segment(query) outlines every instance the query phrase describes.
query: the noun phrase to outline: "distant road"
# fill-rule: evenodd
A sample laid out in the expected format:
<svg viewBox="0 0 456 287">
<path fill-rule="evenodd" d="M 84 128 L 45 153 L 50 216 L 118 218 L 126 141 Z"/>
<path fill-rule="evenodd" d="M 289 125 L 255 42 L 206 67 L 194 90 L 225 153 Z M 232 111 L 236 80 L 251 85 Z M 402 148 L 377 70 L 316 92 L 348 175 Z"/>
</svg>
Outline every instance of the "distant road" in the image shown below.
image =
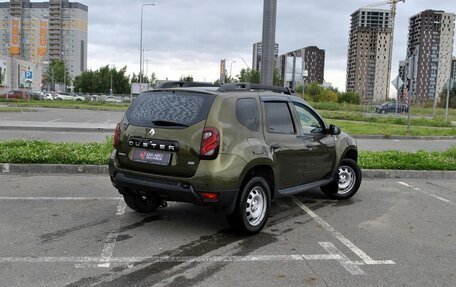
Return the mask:
<svg viewBox="0 0 456 287">
<path fill-rule="evenodd" d="M 0 140 L 19 139 L 41 139 L 53 142 L 101 142 L 113 134 L 112 130 L 116 123 L 120 121 L 124 113 L 123 111 L 95 111 L 87 110 L 36 108 L 35 111 L 21 112 L 0 112 L 0 125 L 16 124 L 34 126 L 40 125 L 49 126 L 62 126 L 66 125 L 70 126 L 95 127 L 104 127 L 99 131 L 52 131 L 32 130 L 10 129 L 6 130 L 0 128 Z M 414 140 L 372 139 L 356 139 L 360 150 L 370 150 L 374 151 L 389 150 L 415 151 L 419 150 L 436 151 L 443 151 L 456 144 L 456 140 Z"/>
</svg>

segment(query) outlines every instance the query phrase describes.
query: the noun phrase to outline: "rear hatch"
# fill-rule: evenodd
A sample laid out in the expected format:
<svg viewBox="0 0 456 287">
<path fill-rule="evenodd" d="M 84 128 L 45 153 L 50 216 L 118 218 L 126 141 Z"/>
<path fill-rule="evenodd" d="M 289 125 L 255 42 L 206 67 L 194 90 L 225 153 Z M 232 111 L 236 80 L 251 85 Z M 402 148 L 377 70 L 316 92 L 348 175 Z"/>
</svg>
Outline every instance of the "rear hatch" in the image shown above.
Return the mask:
<svg viewBox="0 0 456 287">
<path fill-rule="evenodd" d="M 116 156 L 121 168 L 153 174 L 183 177 L 190 177 L 194 175 L 199 163 L 202 136 L 208 113 L 216 95 L 178 90 L 162 90 L 157 92 L 148 92 L 140 95 L 131 105 L 127 111 L 123 121 Z"/>
</svg>

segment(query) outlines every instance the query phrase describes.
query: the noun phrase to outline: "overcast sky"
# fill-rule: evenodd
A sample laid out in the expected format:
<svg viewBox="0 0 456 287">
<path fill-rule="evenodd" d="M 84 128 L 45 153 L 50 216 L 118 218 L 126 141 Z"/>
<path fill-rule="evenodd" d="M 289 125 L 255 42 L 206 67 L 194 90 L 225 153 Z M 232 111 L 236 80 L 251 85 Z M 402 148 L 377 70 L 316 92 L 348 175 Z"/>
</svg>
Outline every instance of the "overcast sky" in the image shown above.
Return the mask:
<svg viewBox="0 0 456 287">
<path fill-rule="evenodd" d="M 149 73 L 155 72 L 159 79 L 178 79 L 183 75 L 193 75 L 196 81 L 215 81 L 219 76 L 219 64 L 221 59 L 226 59 L 228 72 L 230 63 L 236 61 L 232 66 L 232 75 L 237 75 L 241 69 L 252 65 L 252 44 L 261 40 L 263 0 L 200 0 L 196 1 L 184 0 L 127 1 L 123 0 L 73 0 L 88 5 L 89 11 L 88 67 L 95 70 L 104 65 L 111 64 L 119 68 L 126 65 L 130 73 L 139 71 L 140 19 L 142 3 L 156 3 L 156 6 L 144 6 L 143 33 L 143 46 L 148 63 L 145 67 Z M 279 45 L 279 55 L 303 47 L 314 45 L 326 51 L 325 80 L 341 90 L 345 90 L 346 61 L 350 15 L 362 6 L 384 1 L 370 0 L 278 0 L 276 40 Z M 392 80 L 397 74 L 398 61 L 405 57 L 409 17 L 427 9 L 432 9 L 455 13 L 456 7 L 455 0 L 408 0 L 398 4 L 394 42 Z M 379 7 L 389 9 L 388 5 Z"/>
</svg>

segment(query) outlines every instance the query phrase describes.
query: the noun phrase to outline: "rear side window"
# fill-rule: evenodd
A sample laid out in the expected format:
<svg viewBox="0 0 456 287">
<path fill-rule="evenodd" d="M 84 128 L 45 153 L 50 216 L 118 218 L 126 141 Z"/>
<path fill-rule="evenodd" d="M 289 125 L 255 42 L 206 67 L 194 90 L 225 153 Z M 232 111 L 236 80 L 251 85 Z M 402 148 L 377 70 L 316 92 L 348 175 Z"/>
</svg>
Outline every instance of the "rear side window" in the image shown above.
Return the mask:
<svg viewBox="0 0 456 287">
<path fill-rule="evenodd" d="M 291 134 L 295 133 L 295 131 L 290 112 L 287 102 L 264 102 L 266 118 L 267 126 L 267 133 L 276 133 Z"/>
<path fill-rule="evenodd" d="M 126 115 L 130 124 L 141 126 L 156 126 L 153 122 L 174 123 L 182 125 L 190 126 L 206 119 L 210 108 L 215 97 L 212 95 L 173 91 L 165 92 L 151 92 L 142 94 L 135 100 L 127 111 Z"/>
<path fill-rule="evenodd" d="M 258 131 L 258 127 L 259 111 L 256 99 L 250 98 L 244 99 L 238 99 L 236 103 L 236 113 L 237 119 L 242 125 L 246 127 L 252 131 Z"/>
</svg>

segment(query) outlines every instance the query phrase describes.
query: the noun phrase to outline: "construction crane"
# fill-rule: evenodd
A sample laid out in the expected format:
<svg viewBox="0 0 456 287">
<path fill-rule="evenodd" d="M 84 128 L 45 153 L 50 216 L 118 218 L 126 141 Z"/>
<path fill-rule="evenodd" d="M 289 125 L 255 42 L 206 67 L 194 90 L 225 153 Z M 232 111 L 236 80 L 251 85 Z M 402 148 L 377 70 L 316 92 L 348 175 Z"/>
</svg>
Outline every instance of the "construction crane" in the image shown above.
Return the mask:
<svg viewBox="0 0 456 287">
<path fill-rule="evenodd" d="M 397 3 L 401 2 L 405 3 L 405 0 L 387 0 L 389 1 L 384 1 L 376 3 L 371 4 L 364 7 L 365 8 L 369 8 L 381 6 L 386 5 L 390 5 L 391 9 L 390 8 L 391 14 L 391 39 L 390 44 L 389 63 L 388 65 L 389 73 L 391 73 L 392 59 L 393 46 L 394 30 L 395 18 L 397 9 L 396 6 Z"/>
<path fill-rule="evenodd" d="M 363 8 L 368 8 L 381 6 L 389 4 L 391 7 L 391 13 L 393 22 L 394 24 L 394 21 L 396 13 L 396 4 L 400 2 L 406 3 L 405 2 L 405 0 L 388 0 L 390 1 L 385 1 L 372 4 L 366 6 Z"/>
</svg>

